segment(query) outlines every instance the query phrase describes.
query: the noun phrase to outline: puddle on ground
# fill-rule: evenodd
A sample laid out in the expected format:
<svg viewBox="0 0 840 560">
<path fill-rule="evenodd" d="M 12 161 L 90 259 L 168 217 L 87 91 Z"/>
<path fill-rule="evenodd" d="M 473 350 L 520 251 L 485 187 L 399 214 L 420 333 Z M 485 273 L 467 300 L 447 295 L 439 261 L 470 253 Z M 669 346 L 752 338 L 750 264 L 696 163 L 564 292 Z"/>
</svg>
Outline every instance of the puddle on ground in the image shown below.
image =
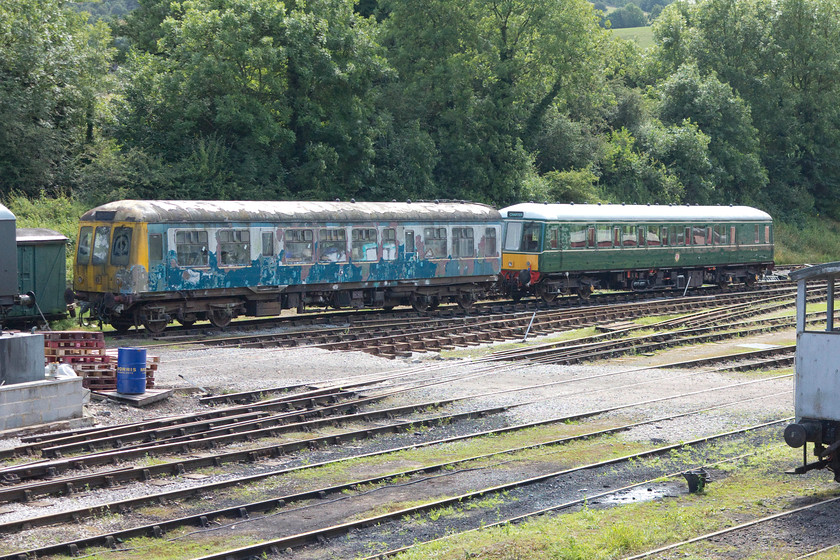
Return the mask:
<svg viewBox="0 0 840 560">
<path fill-rule="evenodd" d="M 676 497 L 688 491 L 686 485 L 670 484 L 651 484 L 630 489 L 613 494 L 590 501 L 591 504 L 614 505 L 651 501 L 668 497 Z"/>
</svg>

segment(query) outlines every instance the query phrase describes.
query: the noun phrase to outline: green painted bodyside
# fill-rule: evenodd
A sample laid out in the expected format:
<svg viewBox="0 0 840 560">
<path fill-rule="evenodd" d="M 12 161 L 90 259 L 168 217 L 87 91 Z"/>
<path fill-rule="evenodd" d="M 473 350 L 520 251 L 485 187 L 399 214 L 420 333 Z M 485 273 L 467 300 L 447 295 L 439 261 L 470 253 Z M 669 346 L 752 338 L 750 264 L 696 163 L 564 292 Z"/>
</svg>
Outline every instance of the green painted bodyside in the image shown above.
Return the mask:
<svg viewBox="0 0 840 560">
<path fill-rule="evenodd" d="M 729 232 L 729 226 L 735 226 L 737 244 L 730 245 L 679 246 L 583 248 L 570 249 L 569 240 L 570 224 L 559 224 L 560 234 L 560 250 L 543 250 L 539 253 L 539 271 L 544 274 L 615 270 L 685 268 L 719 266 L 731 264 L 764 263 L 773 261 L 773 235 L 772 224 L 767 222 L 754 222 L 733 224 L 723 222 Z M 770 244 L 754 243 L 754 225 L 760 225 L 760 234 L 763 238 L 765 225 L 771 227 Z M 656 223 L 655 227 L 675 225 L 678 229 L 686 227 L 686 223 Z M 546 238 L 546 229 L 549 224 L 544 223 L 540 240 L 544 246 Z M 691 225 L 704 226 L 721 225 L 721 223 L 709 224 L 696 223 Z M 504 251 L 508 253 L 522 253 L 517 251 Z M 611 224 L 611 227 L 626 224 Z"/>
<path fill-rule="evenodd" d="M 25 294 L 31 291 L 35 294 L 38 307 L 28 307 L 17 305 L 10 308 L 6 316 L 11 319 L 31 317 L 39 318 L 41 313 L 49 317 L 66 314 L 67 307 L 64 298 L 64 293 L 66 289 L 66 271 L 65 266 L 66 244 L 62 242 L 51 242 L 35 244 L 18 244 L 17 248 L 18 270 L 18 293 Z"/>
</svg>

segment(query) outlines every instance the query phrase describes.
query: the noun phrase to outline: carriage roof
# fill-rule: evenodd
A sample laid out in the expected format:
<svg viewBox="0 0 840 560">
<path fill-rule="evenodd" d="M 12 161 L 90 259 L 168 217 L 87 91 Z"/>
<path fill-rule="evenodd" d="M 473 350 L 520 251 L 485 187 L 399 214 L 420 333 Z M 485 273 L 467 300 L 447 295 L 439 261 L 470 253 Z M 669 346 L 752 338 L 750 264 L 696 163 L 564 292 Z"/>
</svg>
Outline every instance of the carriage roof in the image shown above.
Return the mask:
<svg viewBox="0 0 840 560">
<path fill-rule="evenodd" d="M 528 220 L 583 222 L 689 222 L 772 221 L 771 216 L 763 211 L 747 206 L 691 206 L 595 204 L 551 204 L 521 203 L 499 210 L 504 218 L 520 218 Z"/>
<path fill-rule="evenodd" d="M 166 200 L 124 200 L 105 204 L 86 212 L 81 219 L 85 221 L 172 223 L 263 222 L 328 222 L 337 223 L 407 221 L 431 222 L 438 221 L 500 221 L 500 214 L 496 209 L 482 204 L 466 202 L 327 202 L 305 201 L 188 201 Z"/>
</svg>

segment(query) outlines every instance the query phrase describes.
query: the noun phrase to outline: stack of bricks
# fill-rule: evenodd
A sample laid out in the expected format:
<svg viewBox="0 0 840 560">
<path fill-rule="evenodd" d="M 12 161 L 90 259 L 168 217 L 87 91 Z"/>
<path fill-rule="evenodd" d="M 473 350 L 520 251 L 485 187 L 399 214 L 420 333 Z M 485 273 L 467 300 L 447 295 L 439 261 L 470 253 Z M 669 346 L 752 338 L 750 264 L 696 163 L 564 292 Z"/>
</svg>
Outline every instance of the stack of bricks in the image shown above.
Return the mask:
<svg viewBox="0 0 840 560">
<path fill-rule="evenodd" d="M 93 391 L 116 391 L 116 375 L 118 358 L 117 349 L 106 350 L 103 333 L 99 332 L 73 331 L 48 331 L 43 333 L 45 338 L 45 356 L 47 364 L 52 363 L 64 363 L 70 365 L 83 380 L 83 386 Z M 157 369 L 159 362 L 159 356 L 147 356 L 146 380 L 146 388 L 154 388 L 154 373 Z"/>
</svg>

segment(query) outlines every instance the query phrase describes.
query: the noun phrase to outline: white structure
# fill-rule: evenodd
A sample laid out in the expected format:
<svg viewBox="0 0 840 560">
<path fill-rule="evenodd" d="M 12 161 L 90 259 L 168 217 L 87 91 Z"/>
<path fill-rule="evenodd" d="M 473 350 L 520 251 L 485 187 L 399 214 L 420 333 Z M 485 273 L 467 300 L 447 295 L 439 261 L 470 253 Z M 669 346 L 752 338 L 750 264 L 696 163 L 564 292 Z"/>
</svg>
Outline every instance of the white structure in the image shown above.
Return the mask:
<svg viewBox="0 0 840 560">
<path fill-rule="evenodd" d="M 798 474 L 814 469 L 827 467 L 835 472 L 835 480 L 840 480 L 840 398 L 840 326 L 835 327 L 835 282 L 840 273 L 840 262 L 832 262 L 795 271 L 789 276 L 798 283 L 796 308 L 797 316 L 796 330 L 797 334 L 795 369 L 795 423 L 786 427 L 784 435 L 786 443 L 794 448 L 803 447 L 803 465 L 795 470 Z M 817 286 L 825 285 L 827 289 L 827 309 L 824 320 L 817 325 L 807 325 L 807 287 L 809 282 Z M 813 442 L 816 462 L 807 464 L 807 442 Z"/>
</svg>

